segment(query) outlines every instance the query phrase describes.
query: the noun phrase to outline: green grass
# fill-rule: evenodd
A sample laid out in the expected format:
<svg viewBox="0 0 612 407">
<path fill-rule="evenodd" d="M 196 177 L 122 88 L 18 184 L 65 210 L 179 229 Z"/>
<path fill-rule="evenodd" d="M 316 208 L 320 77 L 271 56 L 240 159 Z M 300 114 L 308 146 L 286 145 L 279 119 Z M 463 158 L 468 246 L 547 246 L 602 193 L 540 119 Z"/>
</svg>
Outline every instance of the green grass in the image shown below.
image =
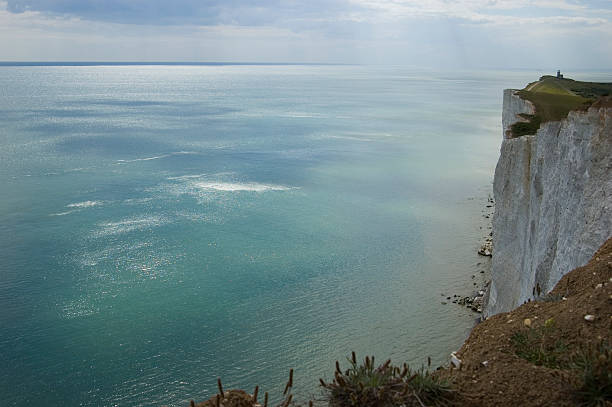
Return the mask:
<svg viewBox="0 0 612 407">
<path fill-rule="evenodd" d="M 548 319 L 544 326 L 519 331 L 511 336 L 511 344 L 516 355 L 536 365 L 543 366 L 553 369 L 563 369 L 573 374 L 567 379 L 572 388 L 576 398 L 577 405 L 584 406 L 608 406 L 612 400 L 612 348 L 608 342 L 602 340 L 595 344 L 580 345 L 577 351 L 571 351 L 563 341 L 555 338 L 556 334 L 554 320 Z"/>
<path fill-rule="evenodd" d="M 603 406 L 612 401 L 612 349 L 609 343 L 603 341 L 595 345 L 592 345 L 582 348 L 573 359 L 572 367 L 579 372 L 579 381 L 576 387 L 576 394 L 581 405 L 588 406 Z"/>
<path fill-rule="evenodd" d="M 551 121 L 558 121 L 566 118 L 570 111 L 586 109 L 599 97 L 612 94 L 612 83 L 581 82 L 570 79 L 560 79 L 550 76 L 542 76 L 538 82 L 531 83 L 524 89 L 519 91 L 519 96 L 533 103 L 536 111 L 534 115 L 528 118 L 528 122 L 515 123 L 511 128 L 512 137 L 536 134 L 541 124 Z"/>
<path fill-rule="evenodd" d="M 537 82 L 530 87 L 529 86 L 525 89 L 529 89 L 530 92 L 539 93 L 546 93 L 562 95 L 576 95 L 572 92 L 561 85 L 560 81 L 555 79 L 551 80 L 546 79 L 541 81 Z"/>
<path fill-rule="evenodd" d="M 529 91 L 540 93 L 548 93 L 580 96 L 587 99 L 595 99 L 602 96 L 607 96 L 612 94 L 612 83 L 588 82 L 577 81 L 567 78 L 558 79 L 558 78 L 551 76 L 543 76 Z"/>
<path fill-rule="evenodd" d="M 580 96 L 568 94 L 528 91 L 522 90 L 518 92 L 522 98 L 531 101 L 534 105 L 536 110 L 536 114 L 540 119 L 540 123 L 545 123 L 551 121 L 558 121 L 566 118 L 569 112 L 573 110 L 585 109 L 594 101 Z"/>
<path fill-rule="evenodd" d="M 567 367 L 569 364 L 567 357 L 567 346 L 563 341 L 555 339 L 553 334 L 555 329 L 554 322 L 550 320 L 551 322 L 539 327 L 515 332 L 510 339 L 513 348 L 516 355 L 538 366 L 543 366 L 554 369 Z"/>
</svg>

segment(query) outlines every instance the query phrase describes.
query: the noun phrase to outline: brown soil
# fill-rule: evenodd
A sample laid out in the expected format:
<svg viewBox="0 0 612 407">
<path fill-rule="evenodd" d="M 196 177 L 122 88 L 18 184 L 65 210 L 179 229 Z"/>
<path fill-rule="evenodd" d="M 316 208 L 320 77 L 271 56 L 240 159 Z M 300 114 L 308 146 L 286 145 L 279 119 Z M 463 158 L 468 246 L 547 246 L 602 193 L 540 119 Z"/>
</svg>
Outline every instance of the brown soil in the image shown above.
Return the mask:
<svg viewBox="0 0 612 407">
<path fill-rule="evenodd" d="M 206 401 L 199 403 L 193 403 L 197 407 L 215 407 L 219 406 L 232 407 L 252 407 L 258 405 L 253 399 L 252 395 L 248 394 L 241 390 L 230 390 L 225 392 L 223 396 L 218 395 Z M 217 405 L 217 397 L 220 399 Z"/>
<path fill-rule="evenodd" d="M 593 107 L 600 108 L 608 108 L 612 107 L 612 96 L 604 96 L 595 101 L 591 106 Z"/>
<path fill-rule="evenodd" d="M 599 249 L 587 265 L 576 269 L 564 276 L 549 296 L 550 301 L 537 301 L 529 302 L 510 312 L 496 315 L 477 325 L 457 355 L 462 361 L 461 369 L 441 371 L 441 375 L 452 378 L 460 396 L 459 404 L 473 406 L 571 406 L 576 405 L 571 383 L 574 379 L 575 371 L 568 369 L 553 369 L 536 365 L 516 355 L 510 339 L 517 332 L 542 327 L 546 321 L 552 318 L 555 327 L 551 331 L 551 340 L 559 340 L 567 345 L 567 359 L 580 348 L 603 340 L 609 341 L 612 330 L 612 237 Z M 595 315 L 595 320 L 591 322 L 584 319 L 586 314 Z M 525 325 L 525 319 L 531 320 L 531 329 Z"/>
</svg>

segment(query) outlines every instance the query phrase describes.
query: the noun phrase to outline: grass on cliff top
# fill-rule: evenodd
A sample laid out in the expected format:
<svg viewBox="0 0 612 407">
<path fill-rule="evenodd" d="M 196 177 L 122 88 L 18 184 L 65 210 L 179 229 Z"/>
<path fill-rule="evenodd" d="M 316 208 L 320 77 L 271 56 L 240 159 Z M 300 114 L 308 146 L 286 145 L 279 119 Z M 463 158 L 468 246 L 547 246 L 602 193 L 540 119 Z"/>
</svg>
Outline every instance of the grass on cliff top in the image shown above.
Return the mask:
<svg viewBox="0 0 612 407">
<path fill-rule="evenodd" d="M 573 110 L 587 109 L 597 98 L 612 94 L 612 83 L 582 82 L 564 78 L 560 79 L 552 76 L 542 76 L 539 81 L 530 84 L 518 92 L 520 97 L 534 103 L 536 114 L 528 118 L 528 122 L 519 122 L 512 125 L 511 129 L 513 137 L 535 134 L 542 123 L 561 120 L 567 117 L 568 113 Z"/>
</svg>

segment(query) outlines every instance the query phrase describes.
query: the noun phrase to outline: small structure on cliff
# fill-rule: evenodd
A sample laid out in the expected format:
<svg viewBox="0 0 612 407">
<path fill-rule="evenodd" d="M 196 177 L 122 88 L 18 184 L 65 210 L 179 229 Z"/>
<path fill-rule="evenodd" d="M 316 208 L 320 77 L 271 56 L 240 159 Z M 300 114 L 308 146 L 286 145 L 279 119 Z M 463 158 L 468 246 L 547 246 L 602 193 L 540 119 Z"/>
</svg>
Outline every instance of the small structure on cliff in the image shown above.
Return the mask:
<svg viewBox="0 0 612 407">
<path fill-rule="evenodd" d="M 612 235 L 612 126 L 612 103 L 608 104 L 608 95 L 612 90 L 612 83 L 584 82 L 546 77 L 522 90 L 505 90 L 502 117 L 504 137 L 494 179 L 495 213 L 493 219 L 494 249 L 492 253 L 492 274 L 488 300 L 483 313 L 488 316 L 507 311 L 549 292 L 563 275 L 587 262 L 593 252 Z M 519 133 L 517 124 L 523 124 L 527 120 L 538 123 L 529 131 Z"/>
<path fill-rule="evenodd" d="M 559 79 L 563 79 L 563 74 L 561 74 L 560 70 L 557 70 L 557 73 L 556 78 Z"/>
</svg>

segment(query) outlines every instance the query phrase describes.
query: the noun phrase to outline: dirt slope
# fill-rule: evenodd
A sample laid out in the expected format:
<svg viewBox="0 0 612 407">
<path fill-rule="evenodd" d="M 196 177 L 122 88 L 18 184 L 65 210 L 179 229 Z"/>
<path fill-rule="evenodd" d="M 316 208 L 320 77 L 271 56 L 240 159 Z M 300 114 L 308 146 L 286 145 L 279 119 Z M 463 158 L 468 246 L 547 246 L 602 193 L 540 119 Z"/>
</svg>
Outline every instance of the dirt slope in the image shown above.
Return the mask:
<svg viewBox="0 0 612 407">
<path fill-rule="evenodd" d="M 547 342 L 563 344 L 560 362 L 566 362 L 581 347 L 604 340 L 609 342 L 612 329 L 612 237 L 600 248 L 587 265 L 576 269 L 564 276 L 551 293 L 537 301 L 529 302 L 510 312 L 496 315 L 477 325 L 457 355 L 463 362 L 460 370 L 446 371 L 441 374 L 452 376 L 461 395 L 460 405 L 481 406 L 569 406 L 577 404 L 570 383 L 576 372 L 568 368 L 554 369 L 537 365 L 517 356 L 510 337 L 518 333 L 526 333 L 530 330 L 542 330 L 547 320 Z M 594 321 L 584 320 L 586 315 L 594 315 Z"/>
</svg>

